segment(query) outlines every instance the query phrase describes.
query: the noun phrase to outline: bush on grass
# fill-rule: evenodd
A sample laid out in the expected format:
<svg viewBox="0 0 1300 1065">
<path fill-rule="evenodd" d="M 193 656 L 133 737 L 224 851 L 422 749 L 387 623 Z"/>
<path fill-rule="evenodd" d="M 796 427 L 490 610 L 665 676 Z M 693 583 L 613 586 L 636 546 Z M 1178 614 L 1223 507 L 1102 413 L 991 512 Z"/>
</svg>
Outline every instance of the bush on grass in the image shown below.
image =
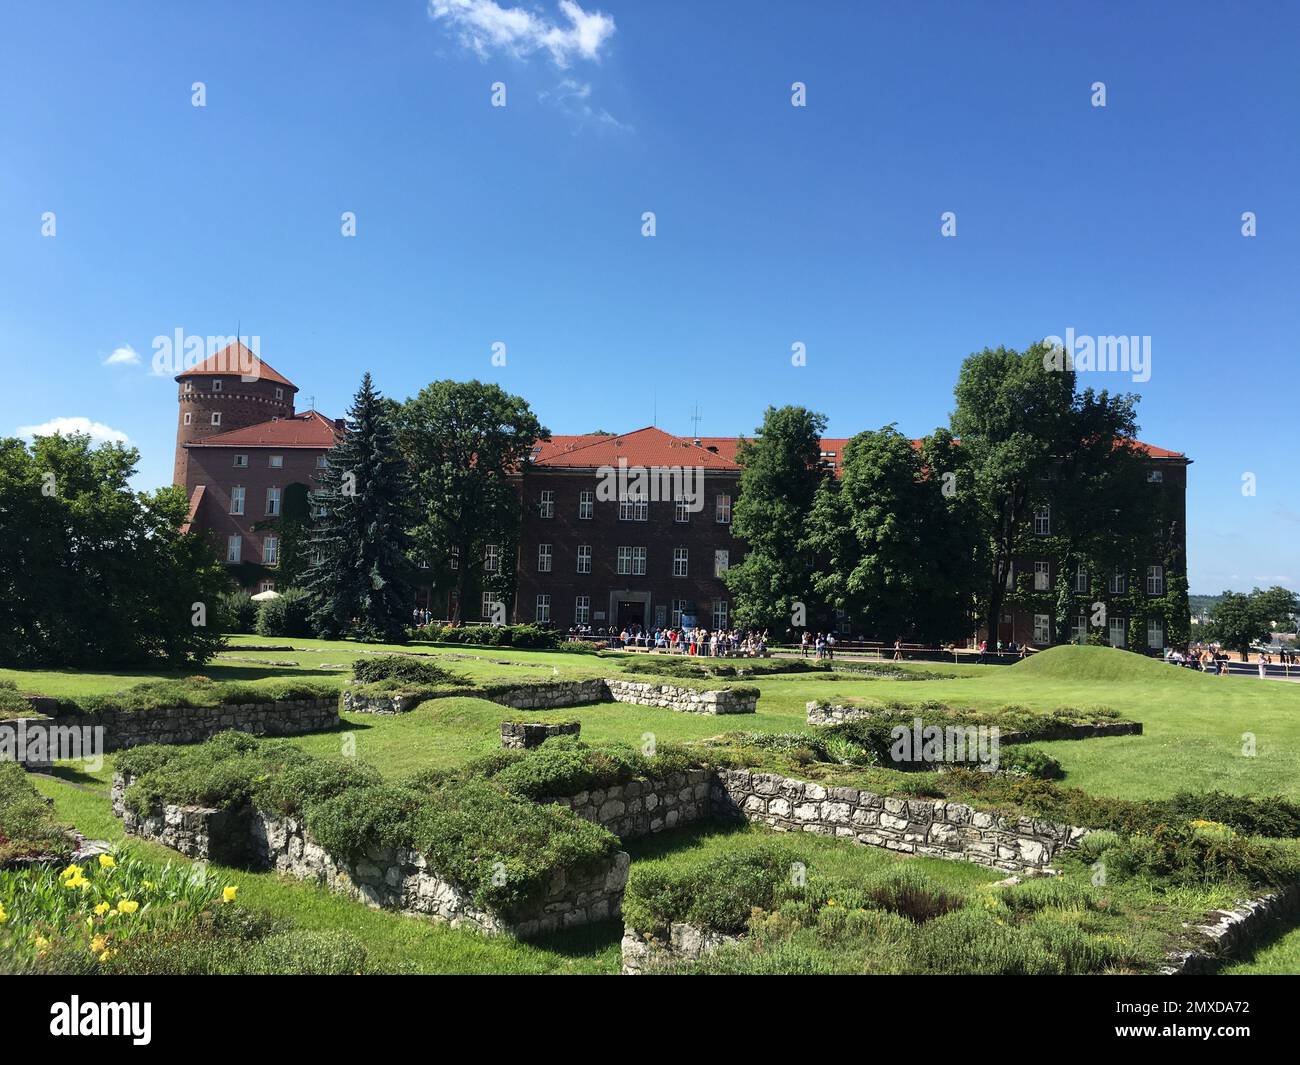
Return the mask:
<svg viewBox="0 0 1300 1065">
<path fill-rule="evenodd" d="M 446 669 L 434 662 L 411 656 L 394 655 L 390 656 L 363 656 L 353 664 L 353 678 L 359 684 L 376 684 L 382 682 L 393 682 L 399 686 L 413 687 L 445 685 L 455 683 L 468 683 L 464 678 Z"/>
<path fill-rule="evenodd" d="M 289 588 L 273 599 L 262 601 L 258 606 L 255 624 L 255 630 L 258 635 L 270 637 L 309 637 L 315 635 L 311 621 L 312 601 L 310 595 L 303 589 Z"/>
<path fill-rule="evenodd" d="M 259 604 L 253 601 L 251 594 L 247 590 L 240 589 L 221 595 L 218 600 L 218 623 L 224 633 L 250 634 L 255 632 Z"/>
</svg>

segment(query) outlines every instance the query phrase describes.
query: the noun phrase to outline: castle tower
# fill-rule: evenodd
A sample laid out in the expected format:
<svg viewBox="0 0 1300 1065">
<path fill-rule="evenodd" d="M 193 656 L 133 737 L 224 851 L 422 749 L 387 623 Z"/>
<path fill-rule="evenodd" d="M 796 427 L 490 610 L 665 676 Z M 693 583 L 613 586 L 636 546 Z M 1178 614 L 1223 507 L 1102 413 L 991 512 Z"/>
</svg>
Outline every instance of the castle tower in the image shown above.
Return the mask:
<svg viewBox="0 0 1300 1065">
<path fill-rule="evenodd" d="M 177 376 L 179 406 L 174 474 L 174 483 L 190 491 L 187 445 L 238 429 L 294 416 L 294 398 L 297 387 L 244 346 L 242 341 L 238 341 Z"/>
</svg>

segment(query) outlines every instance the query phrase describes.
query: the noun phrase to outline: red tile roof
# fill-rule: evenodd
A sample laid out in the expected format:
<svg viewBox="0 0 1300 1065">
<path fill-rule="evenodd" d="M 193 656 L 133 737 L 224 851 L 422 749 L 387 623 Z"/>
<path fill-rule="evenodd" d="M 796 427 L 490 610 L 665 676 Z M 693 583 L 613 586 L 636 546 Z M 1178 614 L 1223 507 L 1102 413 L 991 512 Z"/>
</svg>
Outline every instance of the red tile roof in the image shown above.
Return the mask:
<svg viewBox="0 0 1300 1065">
<path fill-rule="evenodd" d="M 534 450 L 533 466 L 549 467 L 594 468 L 604 466 L 617 466 L 621 460 L 630 466 L 655 467 L 689 466 L 738 472 L 738 467 L 732 458 L 696 445 L 691 439 L 674 436 L 655 427 L 646 427 L 630 433 L 610 435 L 557 436 L 548 443 L 539 441 Z"/>
<path fill-rule="evenodd" d="M 189 377 L 204 376 L 241 376 L 259 380 L 266 380 L 298 390 L 296 386 L 249 349 L 241 341 L 237 341 L 193 367 L 180 373 L 175 379 L 179 381 Z"/>
<path fill-rule="evenodd" d="M 183 445 L 187 447 L 271 447 L 328 449 L 333 447 L 340 431 L 333 421 L 313 410 L 283 419 L 272 420 L 218 434 Z"/>
</svg>

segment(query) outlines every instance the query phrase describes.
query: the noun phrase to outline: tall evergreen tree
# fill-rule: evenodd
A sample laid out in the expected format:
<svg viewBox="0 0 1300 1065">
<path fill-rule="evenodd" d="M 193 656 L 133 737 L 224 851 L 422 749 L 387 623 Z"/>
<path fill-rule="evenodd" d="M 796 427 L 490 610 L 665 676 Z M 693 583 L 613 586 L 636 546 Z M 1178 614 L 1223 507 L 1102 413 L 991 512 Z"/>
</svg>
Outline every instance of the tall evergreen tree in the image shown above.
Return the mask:
<svg viewBox="0 0 1300 1065">
<path fill-rule="evenodd" d="M 313 557 L 303 583 L 313 599 L 312 622 L 322 637 L 348 636 L 370 642 L 404 641 L 413 603 L 412 573 L 408 556 L 409 479 L 397 446 L 390 406 L 374 388 L 370 373 L 366 373 L 349 412 L 349 428 L 328 454 L 328 465 L 311 500 L 321 512 L 310 545 Z"/>
</svg>

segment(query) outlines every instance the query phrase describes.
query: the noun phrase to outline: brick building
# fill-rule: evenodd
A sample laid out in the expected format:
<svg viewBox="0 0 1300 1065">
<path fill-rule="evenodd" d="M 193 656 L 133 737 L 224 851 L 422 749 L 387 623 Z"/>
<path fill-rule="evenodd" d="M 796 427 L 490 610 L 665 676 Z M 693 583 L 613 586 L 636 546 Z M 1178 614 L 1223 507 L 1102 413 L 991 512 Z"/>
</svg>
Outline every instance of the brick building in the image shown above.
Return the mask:
<svg viewBox="0 0 1300 1065">
<path fill-rule="evenodd" d="M 343 424 L 313 411 L 298 413 L 295 408 L 296 386 L 238 342 L 177 376 L 179 405 L 174 483 L 183 487 L 189 500 L 189 523 L 209 534 L 219 555 L 234 569 L 241 582 L 259 591 L 274 588 L 281 541 L 276 526 L 288 497 L 316 487 L 316 477 Z"/>
</svg>

